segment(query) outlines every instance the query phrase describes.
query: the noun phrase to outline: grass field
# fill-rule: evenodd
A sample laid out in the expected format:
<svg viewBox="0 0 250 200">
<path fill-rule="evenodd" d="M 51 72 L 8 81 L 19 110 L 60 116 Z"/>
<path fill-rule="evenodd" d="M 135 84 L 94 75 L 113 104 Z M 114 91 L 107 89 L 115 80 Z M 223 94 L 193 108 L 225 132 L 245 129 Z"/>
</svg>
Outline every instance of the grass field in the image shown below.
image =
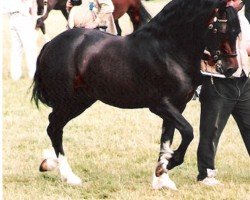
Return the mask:
<svg viewBox="0 0 250 200">
<path fill-rule="evenodd" d="M 8 200 L 53 200 L 58 199 L 62 200 L 71 199 L 75 200 L 82 199 L 133 199 L 153 200 L 164 199 L 184 200 L 203 199 L 226 200 L 230 199 L 241 200 L 250 200 L 250 167 L 249 157 L 245 148 L 237 127 L 234 121 L 230 119 L 222 135 L 216 159 L 216 165 L 219 171 L 218 178 L 224 183 L 223 187 L 208 188 L 197 183 L 196 178 L 197 174 L 196 153 L 199 137 L 198 133 L 200 105 L 198 101 L 191 101 L 184 112 L 185 116 L 194 128 L 195 137 L 188 150 L 183 164 L 170 172 L 170 177 L 177 183 L 178 191 L 162 190 L 156 191 L 151 188 L 151 179 L 159 150 L 159 141 L 161 130 L 161 119 L 151 113 L 147 109 L 133 110 L 123 110 L 108 106 L 99 102 L 95 104 L 82 115 L 70 122 L 64 129 L 64 145 L 67 156 L 73 170 L 83 181 L 83 185 L 75 187 L 61 182 L 58 172 L 39 173 L 38 168 L 42 159 L 43 149 L 50 147 L 50 141 L 46 133 L 48 122 L 47 117 L 52 109 L 42 106 L 40 110 L 36 109 L 35 105 L 30 102 L 31 93 L 29 89 L 31 82 L 25 73 L 23 78 L 17 82 L 13 82 L 9 77 L 9 64 L 10 42 L 7 17 L 3 16 L 4 27 L 3 38 L 3 145 L 3 199 Z M 66 23 L 59 12 L 53 11 L 47 22 L 48 34 L 52 37 L 64 30 Z M 147 7 L 152 14 L 156 13 L 164 4 L 163 3 L 146 2 Z M 125 17 L 122 22 L 122 26 L 128 34 L 131 30 Z M 176 133 L 173 147 L 177 146 L 180 139 L 179 133 Z M 43 45 L 43 39 L 39 33 L 39 47 Z M 26 72 L 24 61 L 24 72 Z"/>
</svg>

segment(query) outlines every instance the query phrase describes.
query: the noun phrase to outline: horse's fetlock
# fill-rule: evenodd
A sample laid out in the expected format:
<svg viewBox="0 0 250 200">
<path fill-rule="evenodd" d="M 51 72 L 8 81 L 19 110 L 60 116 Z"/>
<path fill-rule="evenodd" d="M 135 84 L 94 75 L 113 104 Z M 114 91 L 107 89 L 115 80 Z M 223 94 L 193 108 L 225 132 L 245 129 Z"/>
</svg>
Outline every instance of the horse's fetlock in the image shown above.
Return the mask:
<svg viewBox="0 0 250 200">
<path fill-rule="evenodd" d="M 178 152 L 176 151 L 173 155 L 171 159 L 170 159 L 168 164 L 167 167 L 168 170 L 172 169 L 177 166 L 182 164 L 184 161 L 184 156 L 183 156 Z"/>
<path fill-rule="evenodd" d="M 159 162 L 161 160 L 168 160 L 172 157 L 172 153 L 170 152 L 160 152 L 159 158 Z"/>
</svg>

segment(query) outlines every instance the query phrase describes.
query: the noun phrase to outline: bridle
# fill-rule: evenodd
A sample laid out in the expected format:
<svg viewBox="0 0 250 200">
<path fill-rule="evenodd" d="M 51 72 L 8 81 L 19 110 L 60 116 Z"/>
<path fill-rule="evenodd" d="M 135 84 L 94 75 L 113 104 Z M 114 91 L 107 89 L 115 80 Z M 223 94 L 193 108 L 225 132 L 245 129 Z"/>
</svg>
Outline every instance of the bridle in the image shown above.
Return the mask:
<svg viewBox="0 0 250 200">
<path fill-rule="evenodd" d="M 237 57 L 237 55 L 236 51 L 231 53 L 226 54 L 221 52 L 220 48 L 220 44 L 221 38 L 220 40 L 221 35 L 226 33 L 227 32 L 227 21 L 228 23 L 226 12 L 225 15 L 226 15 L 225 19 L 221 19 L 219 15 L 219 13 L 218 11 L 210 24 L 209 24 L 208 28 L 208 32 L 209 36 L 211 39 L 209 43 L 210 43 L 210 44 L 207 44 L 208 51 L 210 52 L 211 58 L 217 68 L 221 68 L 222 66 L 222 61 L 220 61 L 224 58 L 232 58 Z M 223 26 L 226 27 L 226 28 L 222 28 Z M 213 40 L 212 44 L 211 45 L 211 40 L 212 42 Z"/>
</svg>

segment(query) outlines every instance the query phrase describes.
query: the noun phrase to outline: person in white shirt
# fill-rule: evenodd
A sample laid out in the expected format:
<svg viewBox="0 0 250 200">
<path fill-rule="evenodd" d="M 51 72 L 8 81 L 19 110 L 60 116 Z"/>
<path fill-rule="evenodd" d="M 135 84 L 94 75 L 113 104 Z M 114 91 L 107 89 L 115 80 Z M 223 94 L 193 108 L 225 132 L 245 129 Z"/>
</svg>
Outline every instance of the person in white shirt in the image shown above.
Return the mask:
<svg viewBox="0 0 250 200">
<path fill-rule="evenodd" d="M 239 67 L 238 69 L 231 78 L 227 78 L 223 75 L 219 73 L 207 64 L 203 66 L 201 71 L 204 75 L 204 79 L 202 84 L 200 96 L 201 109 L 200 122 L 200 137 L 197 154 L 198 169 L 199 173 L 197 179 L 202 183 L 209 186 L 220 185 L 220 182 L 215 178 L 217 170 L 215 168 L 215 157 L 220 136 L 228 120 L 230 115 L 232 115 L 236 122 L 239 129 L 248 153 L 250 156 L 250 76 L 249 56 L 250 54 L 250 25 L 242 12 L 238 13 L 241 28 L 241 32 L 238 37 L 236 46 L 237 52 L 237 56 Z M 243 3 L 239 0 L 231 0 L 231 4 L 235 7 Z"/>
<path fill-rule="evenodd" d="M 7 12 L 9 16 L 10 20 L 11 47 L 11 54 L 10 73 L 13 80 L 15 81 L 19 80 L 22 76 L 22 56 L 24 51 L 26 58 L 26 62 L 28 69 L 28 75 L 31 80 L 34 75 L 36 67 L 37 52 L 36 43 L 35 19 L 36 13 L 36 0 L 9 0 L 4 2 L 4 6 L 5 12 Z"/>
<path fill-rule="evenodd" d="M 117 35 L 117 32 L 113 16 L 114 6 L 112 1 L 110 0 L 83 0 L 80 6 L 74 6 L 71 4 L 71 0 L 68 0 L 66 4 L 66 9 L 71 12 L 69 12 L 68 27 L 71 28 L 78 27 L 82 27 L 91 29 L 103 27 L 107 27 L 105 31 L 111 34 L 116 35 Z"/>
</svg>

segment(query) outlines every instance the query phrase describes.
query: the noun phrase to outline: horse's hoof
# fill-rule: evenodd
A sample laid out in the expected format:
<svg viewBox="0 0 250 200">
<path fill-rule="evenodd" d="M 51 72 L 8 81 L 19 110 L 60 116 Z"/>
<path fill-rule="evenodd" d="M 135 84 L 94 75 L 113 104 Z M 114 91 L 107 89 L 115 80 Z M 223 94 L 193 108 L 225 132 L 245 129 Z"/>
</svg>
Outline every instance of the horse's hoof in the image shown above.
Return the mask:
<svg viewBox="0 0 250 200">
<path fill-rule="evenodd" d="M 39 170 L 41 172 L 51 171 L 58 167 L 58 163 L 57 160 L 53 159 L 45 159 L 45 161 L 44 159 L 40 165 Z"/>
<path fill-rule="evenodd" d="M 153 176 L 153 180 L 152 185 L 153 189 L 158 189 L 167 188 L 173 190 L 177 190 L 177 188 L 175 184 L 169 177 L 167 173 L 163 173 L 161 176 L 157 177 L 156 176 L 154 172 Z"/>
<path fill-rule="evenodd" d="M 62 181 L 66 182 L 67 184 L 74 185 L 81 185 L 82 183 L 81 179 L 77 176 L 74 174 L 72 174 L 67 177 L 62 177 Z"/>
<path fill-rule="evenodd" d="M 166 158 L 165 160 L 161 160 L 160 163 L 159 161 L 156 167 L 155 173 L 156 177 L 160 177 L 163 173 L 167 173 L 169 171 L 167 169 L 168 161 Z"/>
<path fill-rule="evenodd" d="M 45 161 L 44 159 L 40 165 L 39 170 L 40 172 L 44 172 L 47 171 L 47 159 L 45 159 Z"/>
</svg>

